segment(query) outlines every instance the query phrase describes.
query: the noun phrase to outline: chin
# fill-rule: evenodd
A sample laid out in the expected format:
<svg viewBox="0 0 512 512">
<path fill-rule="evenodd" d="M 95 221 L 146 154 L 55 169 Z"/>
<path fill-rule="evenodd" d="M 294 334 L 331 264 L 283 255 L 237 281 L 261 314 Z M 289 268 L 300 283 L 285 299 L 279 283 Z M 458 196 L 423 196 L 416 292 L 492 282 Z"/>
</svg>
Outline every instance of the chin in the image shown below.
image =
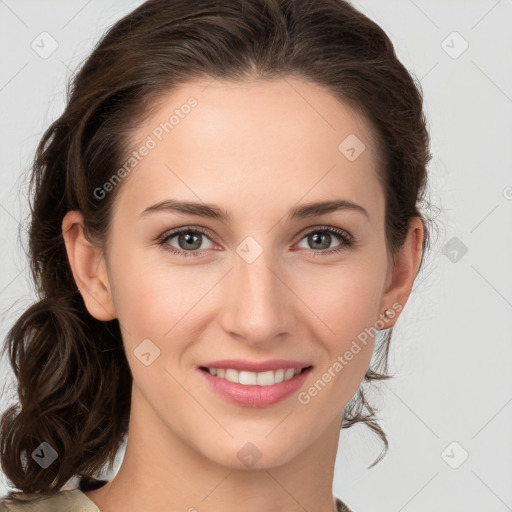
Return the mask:
<svg viewBox="0 0 512 512">
<path fill-rule="evenodd" d="M 287 435 L 285 440 L 278 430 L 268 435 L 276 427 L 275 425 L 264 432 L 259 432 L 254 435 L 248 433 L 242 437 L 231 438 L 224 443 L 217 443 L 213 446 L 208 446 L 203 455 L 220 465 L 237 470 L 260 470 L 278 467 L 286 464 L 293 460 L 301 450 L 301 440 L 292 438 L 294 436 Z"/>
</svg>

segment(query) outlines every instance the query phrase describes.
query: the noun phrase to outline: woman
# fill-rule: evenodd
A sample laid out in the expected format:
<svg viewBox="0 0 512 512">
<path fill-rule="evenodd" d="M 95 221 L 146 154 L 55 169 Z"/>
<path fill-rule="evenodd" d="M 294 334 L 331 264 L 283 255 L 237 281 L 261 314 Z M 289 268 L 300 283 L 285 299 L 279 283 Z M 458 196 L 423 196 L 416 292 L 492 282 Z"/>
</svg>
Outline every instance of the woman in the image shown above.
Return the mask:
<svg viewBox="0 0 512 512">
<path fill-rule="evenodd" d="M 6 344 L 19 386 L 21 407 L 8 409 L 1 418 L 0 445 L 2 469 L 18 492 L 7 495 L 0 510 L 23 510 L 25 502 L 35 501 L 35 510 L 108 512 L 149 510 L 350 511 L 331 489 L 340 430 L 362 421 L 388 443 L 362 390 L 364 384 L 384 378 L 392 329 L 408 299 L 429 241 L 427 224 L 417 206 L 423 195 L 430 152 L 420 89 L 398 59 L 384 30 L 343 0 L 262 0 L 228 1 L 149 0 L 111 27 L 74 78 L 66 109 L 43 136 L 34 161 L 32 218 L 29 235 L 33 273 L 41 298 L 22 315 L 9 332 Z M 109 481 L 95 479 L 108 463 L 111 470 L 117 450 L 126 440 L 126 453 L 117 475 Z M 68 482 L 80 476 L 78 488 Z M 376 353 L 376 368 L 369 364 Z"/>
</svg>

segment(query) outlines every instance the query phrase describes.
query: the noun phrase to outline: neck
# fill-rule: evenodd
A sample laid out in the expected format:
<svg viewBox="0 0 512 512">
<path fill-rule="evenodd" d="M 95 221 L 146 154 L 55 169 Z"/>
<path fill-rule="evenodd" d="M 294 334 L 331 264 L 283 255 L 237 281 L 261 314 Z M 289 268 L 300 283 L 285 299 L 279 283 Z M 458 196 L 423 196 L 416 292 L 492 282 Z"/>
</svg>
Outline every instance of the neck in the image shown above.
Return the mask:
<svg viewBox="0 0 512 512">
<path fill-rule="evenodd" d="M 130 426 L 125 455 L 121 466 L 115 477 L 102 487 L 85 493 L 98 507 L 103 512 L 138 512 L 145 510 L 193 512 L 207 508 L 209 512 L 237 512 L 241 510 L 248 512 L 303 512 L 309 510 L 332 512 L 337 510 L 332 491 L 332 484 L 341 420 L 337 416 L 319 438 L 302 451 L 287 454 L 279 459 L 266 458 L 265 453 L 277 453 L 277 449 L 271 450 L 271 445 L 261 446 L 261 452 L 254 445 L 231 439 L 233 449 L 245 455 L 255 455 L 255 467 L 241 467 L 240 457 L 226 457 L 225 461 L 212 460 L 187 440 L 194 439 L 194 435 L 187 436 L 186 432 L 177 432 L 163 423 L 140 394 L 133 392 L 130 418 Z M 227 434 L 211 431 L 210 442 L 226 445 Z M 282 443 L 286 434 L 277 430 L 267 437 L 273 436 Z M 245 451 L 240 452 L 240 445 Z"/>
</svg>

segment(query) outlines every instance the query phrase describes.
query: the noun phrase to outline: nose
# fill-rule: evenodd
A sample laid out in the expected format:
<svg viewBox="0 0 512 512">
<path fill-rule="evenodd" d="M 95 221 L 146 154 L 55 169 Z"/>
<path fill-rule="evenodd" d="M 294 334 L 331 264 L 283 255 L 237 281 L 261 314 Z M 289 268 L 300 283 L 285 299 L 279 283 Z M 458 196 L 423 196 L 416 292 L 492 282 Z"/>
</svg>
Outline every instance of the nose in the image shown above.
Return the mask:
<svg viewBox="0 0 512 512">
<path fill-rule="evenodd" d="M 293 304 L 294 296 L 289 287 L 283 267 L 270 249 L 264 249 L 254 261 L 235 254 L 234 265 L 225 280 L 223 307 L 220 313 L 222 326 L 226 333 L 237 337 L 252 345 L 264 345 L 273 341 L 276 337 L 285 335 L 289 331 L 293 317 Z"/>
</svg>

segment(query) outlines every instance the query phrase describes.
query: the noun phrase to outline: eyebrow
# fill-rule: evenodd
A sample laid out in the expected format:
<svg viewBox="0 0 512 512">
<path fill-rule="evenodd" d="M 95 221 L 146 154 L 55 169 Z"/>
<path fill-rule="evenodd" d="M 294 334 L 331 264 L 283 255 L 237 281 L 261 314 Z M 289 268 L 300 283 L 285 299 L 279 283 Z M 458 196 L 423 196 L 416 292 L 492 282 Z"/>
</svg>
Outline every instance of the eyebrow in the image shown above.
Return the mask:
<svg viewBox="0 0 512 512">
<path fill-rule="evenodd" d="M 141 214 L 141 217 L 156 211 L 169 211 L 226 221 L 231 221 L 231 216 L 228 212 L 213 204 L 201 203 L 186 201 L 181 201 L 174 199 L 167 199 L 146 208 Z M 324 215 L 339 210 L 347 210 L 359 212 L 363 214 L 369 219 L 369 215 L 366 209 L 360 205 L 347 200 L 340 199 L 326 201 L 307 203 L 291 208 L 287 216 L 287 220 L 296 219 L 301 219 Z"/>
</svg>

